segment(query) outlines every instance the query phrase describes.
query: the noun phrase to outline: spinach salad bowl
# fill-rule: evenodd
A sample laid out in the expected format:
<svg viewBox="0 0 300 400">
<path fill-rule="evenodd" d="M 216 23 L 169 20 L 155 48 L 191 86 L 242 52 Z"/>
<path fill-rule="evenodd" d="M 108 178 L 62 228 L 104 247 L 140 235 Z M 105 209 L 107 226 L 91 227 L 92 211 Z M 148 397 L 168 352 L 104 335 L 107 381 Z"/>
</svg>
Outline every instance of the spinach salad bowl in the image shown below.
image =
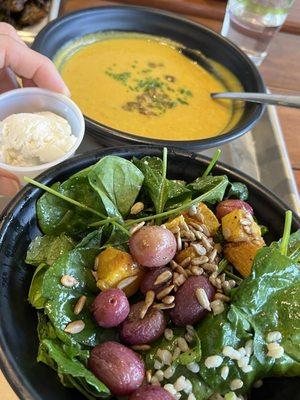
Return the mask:
<svg viewBox="0 0 300 400">
<path fill-rule="evenodd" d="M 36 311 L 28 301 L 28 294 L 35 268 L 25 262 L 28 246 L 41 232 L 36 212 L 36 202 L 45 192 L 35 185 L 26 185 L 2 213 L 0 229 L 1 290 L 0 295 L 0 362 L 3 373 L 20 399 L 33 400 L 71 400 L 107 398 L 109 392 L 106 386 L 97 380 L 86 367 L 88 342 L 111 340 L 103 332 L 104 328 L 97 327 L 97 334 L 91 333 L 84 347 L 72 339 L 77 335 L 69 335 L 57 328 L 70 321 L 64 314 L 73 311 L 64 304 L 65 290 L 57 294 L 57 276 L 52 275 L 52 303 L 48 306 L 43 303 L 44 299 L 36 293 L 29 295 L 39 306 Z M 250 399 L 300 399 L 299 301 L 295 301 L 295 296 L 299 295 L 299 274 L 297 267 L 300 249 L 300 237 L 299 232 L 260 251 L 259 262 L 262 273 L 257 269 L 234 290 L 233 303 L 220 314 L 206 316 L 197 327 L 198 347 L 189 352 L 188 357 L 196 355 L 200 368 L 199 373 L 191 373 L 184 364 L 177 367 L 192 381 L 194 395 L 197 400 L 207 399 L 216 391 L 223 393 L 225 383 L 220 381 L 220 368 L 207 369 L 204 362 L 208 355 L 220 354 L 224 345 L 240 344 L 241 337 L 252 335 L 254 339 L 253 353 L 250 359 L 252 371 L 242 376 L 246 387 L 263 377 L 263 386 L 250 390 Z M 258 223 L 269 228 L 264 238 L 267 245 L 280 239 L 283 235 L 287 206 L 265 188 L 245 175 L 218 162 L 209 173 L 224 178 L 206 178 L 205 193 L 211 192 L 205 199 L 213 203 L 213 198 L 241 195 L 245 199 L 245 184 L 248 188 L 249 196 L 247 202 L 252 206 Z M 161 148 L 152 146 L 134 146 L 123 150 L 113 148 L 91 152 L 66 161 L 40 175 L 37 181 L 56 190 L 60 186 L 55 182 L 62 182 L 77 173 L 76 185 L 69 186 L 68 195 L 93 207 L 88 197 L 93 189 L 87 188 L 85 178 L 95 163 L 108 157 L 115 156 L 130 160 L 135 159 L 134 165 L 138 165 L 138 159 L 148 156 L 161 158 L 167 154 Z M 53 242 L 38 248 L 33 258 L 42 260 L 45 252 L 48 258 L 57 259 L 61 244 L 66 238 L 61 236 L 66 230 L 75 229 L 78 233 L 84 224 L 89 224 L 90 213 L 47 193 L 47 203 L 38 210 L 48 216 L 42 222 L 50 232 L 56 223 L 57 232 L 56 245 L 50 250 Z M 183 185 L 180 181 L 193 182 L 206 171 L 210 161 L 205 157 L 179 150 L 169 149 L 167 157 L 167 179 L 174 180 L 174 184 Z M 124 194 L 119 202 L 125 207 L 131 207 L 130 191 L 137 190 L 130 180 L 130 173 L 123 173 L 111 158 L 102 174 L 114 173 L 114 181 L 107 179 L 114 184 L 115 196 L 123 190 Z M 273 330 L 281 330 L 284 355 L 278 359 L 266 357 L 266 344 L 264 335 Z M 84 246 L 102 246 L 98 236 L 91 233 L 88 238 L 73 237 L 64 250 L 72 253 L 79 242 Z M 51 319 L 39 328 L 40 341 L 54 345 L 38 355 L 41 362 L 36 362 L 39 345 L 37 310 L 40 315 L 39 322 Z M 64 254 L 34 281 L 34 285 L 39 284 L 49 271 L 56 268 Z M 59 213 L 51 216 L 54 204 L 63 204 L 64 219 Z M 294 214 L 292 221 L 292 233 L 300 229 L 300 218 Z M 287 256 L 280 252 L 286 239 L 290 239 L 287 249 Z M 218 183 L 226 181 L 225 174 L 231 184 L 218 186 L 218 194 L 214 189 Z M 181 197 L 176 199 L 175 208 L 187 201 Z M 232 392 L 225 400 L 237 398 Z M 108 210 L 111 204 L 101 197 Z M 169 187 L 169 181 L 164 180 L 163 188 Z M 188 395 L 182 392 L 182 400 L 187 399 Z M 233 366 L 234 373 L 238 373 L 238 366 Z M 196 182 L 190 188 L 196 190 Z M 52 365 L 56 370 L 51 369 L 46 363 Z M 163 174 L 155 176 L 165 179 Z M 65 384 L 61 384 L 56 373 Z M 42 312 L 44 304 L 47 312 Z M 81 188 L 79 182 L 85 182 Z M 239 181 L 239 185 L 230 185 Z M 88 232 L 96 232 L 91 228 Z"/>
</svg>

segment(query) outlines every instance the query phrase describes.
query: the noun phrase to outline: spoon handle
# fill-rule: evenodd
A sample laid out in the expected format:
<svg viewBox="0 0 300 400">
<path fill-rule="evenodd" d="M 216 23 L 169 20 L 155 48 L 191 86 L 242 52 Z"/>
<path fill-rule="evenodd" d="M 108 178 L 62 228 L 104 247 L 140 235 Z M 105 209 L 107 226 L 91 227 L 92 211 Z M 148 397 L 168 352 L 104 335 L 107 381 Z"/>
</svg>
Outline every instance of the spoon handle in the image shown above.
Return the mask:
<svg viewBox="0 0 300 400">
<path fill-rule="evenodd" d="M 300 96 L 296 96 L 275 94 L 257 93 L 253 93 L 243 92 L 239 93 L 231 92 L 226 93 L 212 93 L 210 97 L 217 99 L 225 99 L 242 100 L 246 101 L 266 104 L 283 106 L 295 108 L 300 108 Z"/>
</svg>

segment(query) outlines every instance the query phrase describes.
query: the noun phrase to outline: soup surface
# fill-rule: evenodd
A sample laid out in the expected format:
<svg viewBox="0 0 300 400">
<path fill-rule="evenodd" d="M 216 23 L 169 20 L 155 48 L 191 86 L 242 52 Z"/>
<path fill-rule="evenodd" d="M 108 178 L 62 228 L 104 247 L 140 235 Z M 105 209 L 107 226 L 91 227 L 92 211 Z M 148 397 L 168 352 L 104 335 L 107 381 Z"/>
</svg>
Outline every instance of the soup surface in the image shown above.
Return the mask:
<svg viewBox="0 0 300 400">
<path fill-rule="evenodd" d="M 55 59 L 57 65 L 72 94 L 72 98 L 79 106 L 85 115 L 107 126 L 136 135 L 167 140 L 192 140 L 216 136 L 227 130 L 236 123 L 242 112 L 241 106 L 234 108 L 230 101 L 212 100 L 209 93 L 228 90 L 221 82 L 196 63 L 183 55 L 176 47 L 176 43 L 150 35 L 118 33 L 102 34 L 87 35 L 74 41 L 60 50 Z M 221 72 L 231 90 L 242 90 L 239 81 L 225 68 L 215 63 L 216 68 Z"/>
</svg>

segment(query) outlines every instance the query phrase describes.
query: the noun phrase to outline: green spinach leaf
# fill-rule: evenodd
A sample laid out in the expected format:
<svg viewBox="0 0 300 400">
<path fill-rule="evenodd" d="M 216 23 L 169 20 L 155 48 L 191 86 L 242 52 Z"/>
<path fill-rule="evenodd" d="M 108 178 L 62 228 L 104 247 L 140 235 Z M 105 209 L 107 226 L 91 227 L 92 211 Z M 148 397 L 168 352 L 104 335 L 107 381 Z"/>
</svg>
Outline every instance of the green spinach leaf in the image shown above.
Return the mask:
<svg viewBox="0 0 300 400">
<path fill-rule="evenodd" d="M 233 292 L 231 305 L 222 313 L 216 316 L 209 315 L 199 324 L 198 331 L 202 349 L 202 358 L 200 364 L 200 374 L 206 385 L 210 386 L 214 391 L 224 394 L 230 391 L 229 382 L 233 379 L 241 379 L 244 384 L 240 392 L 244 393 L 250 388 L 254 381 L 266 376 L 298 376 L 300 372 L 300 306 L 299 302 L 300 294 L 300 270 L 295 261 L 283 255 L 275 248 L 263 248 L 258 253 L 254 262 L 252 274 L 241 283 Z M 222 355 L 222 348 L 227 345 L 237 348 L 244 346 L 248 339 L 253 339 L 254 350 L 249 362 L 253 369 L 250 373 L 244 373 L 232 359 L 224 358 L 223 365 L 229 366 L 229 378 L 225 381 L 212 369 L 205 368 L 205 358 L 214 354 Z M 280 331 L 282 335 L 281 343 L 285 352 L 283 357 L 276 359 L 267 356 L 267 346 L 266 335 L 272 331 Z"/>
<path fill-rule="evenodd" d="M 88 177 L 90 184 L 99 195 L 109 217 L 119 217 L 121 221 L 128 214 L 138 195 L 143 183 L 144 177 L 142 173 L 134 164 L 127 160 L 116 156 L 108 156 L 101 159 L 88 173 Z"/>
<path fill-rule="evenodd" d="M 248 199 L 248 195 L 249 195 L 247 186 L 244 184 L 240 182 L 231 182 L 233 183 L 228 183 L 230 184 L 230 188 L 226 197 L 229 198 L 233 197 L 244 201 Z"/>
<path fill-rule="evenodd" d="M 48 265 L 52 265 L 61 255 L 70 250 L 75 246 L 74 241 L 69 237 L 63 233 L 58 236 L 48 235 L 42 236 L 38 236 L 33 240 L 29 246 L 27 253 L 25 262 L 31 265 L 37 266 L 42 263 L 46 263 Z"/>
<path fill-rule="evenodd" d="M 200 177 L 193 182 L 187 185 L 187 188 L 193 192 L 193 198 L 200 195 L 212 191 L 209 195 L 205 200 L 206 203 L 214 204 L 218 202 L 222 201 L 228 184 L 229 183 L 228 179 L 226 175 L 222 175 L 218 176 L 214 176 Z M 213 189 L 218 185 L 218 191 Z"/>
<path fill-rule="evenodd" d="M 40 309 L 44 307 L 46 301 L 42 293 L 42 285 L 44 277 L 45 274 L 49 267 L 50 266 L 42 262 L 36 269 L 31 282 L 28 298 L 31 305 L 37 309 Z"/>
<path fill-rule="evenodd" d="M 88 225 L 99 220 L 99 216 L 89 211 L 84 210 L 50 193 L 44 193 L 37 202 L 37 214 L 39 224 L 43 233 L 51 235 L 58 235 L 64 232 L 66 235 L 77 236 L 86 231 Z M 89 207 L 101 213 L 105 213 L 102 202 L 97 194 L 90 185 L 86 175 L 78 175 L 70 178 L 61 184 L 57 182 L 51 187 L 56 191 Z"/>
<path fill-rule="evenodd" d="M 155 207 L 156 213 L 160 213 L 164 210 L 174 208 L 180 205 L 185 201 L 191 199 L 191 193 L 184 184 L 183 182 L 173 180 L 163 179 L 163 163 L 161 159 L 157 157 L 151 157 L 147 156 L 141 159 L 134 158 L 133 161 L 136 166 L 141 170 L 145 177 L 143 186 L 150 197 Z"/>
<path fill-rule="evenodd" d="M 45 274 L 43 281 L 43 288 L 42 293 L 44 298 L 47 299 L 45 306 L 45 311 L 55 328 L 60 330 L 64 330 L 67 324 L 76 319 L 73 311 L 75 305 L 81 295 L 87 296 L 87 301 L 83 310 L 80 314 L 80 318 L 85 323 L 85 327 L 83 331 L 75 335 L 74 338 L 80 344 L 92 347 L 99 343 L 116 338 L 116 330 L 112 329 L 101 330 L 94 321 L 90 312 L 90 307 L 92 302 L 99 291 L 96 286 L 95 280 L 92 274 L 92 270 L 95 258 L 100 250 L 93 248 L 79 248 L 73 250 L 59 258 Z M 77 280 L 78 284 L 71 288 L 64 287 L 60 281 L 63 275 L 69 275 L 73 277 Z"/>
</svg>

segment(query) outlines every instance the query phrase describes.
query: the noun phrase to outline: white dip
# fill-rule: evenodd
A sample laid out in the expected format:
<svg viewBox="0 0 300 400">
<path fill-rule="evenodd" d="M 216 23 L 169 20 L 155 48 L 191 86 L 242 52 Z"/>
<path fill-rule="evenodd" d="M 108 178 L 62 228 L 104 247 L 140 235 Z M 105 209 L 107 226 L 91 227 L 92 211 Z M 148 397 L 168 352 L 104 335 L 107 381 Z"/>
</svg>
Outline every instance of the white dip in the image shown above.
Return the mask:
<svg viewBox="0 0 300 400">
<path fill-rule="evenodd" d="M 0 124 L 0 162 L 16 166 L 30 167 L 50 162 L 60 158 L 72 148 L 76 141 L 76 137 L 72 135 L 71 128 L 67 120 L 51 112 L 25 113 L 13 114 L 3 120 Z"/>
</svg>

